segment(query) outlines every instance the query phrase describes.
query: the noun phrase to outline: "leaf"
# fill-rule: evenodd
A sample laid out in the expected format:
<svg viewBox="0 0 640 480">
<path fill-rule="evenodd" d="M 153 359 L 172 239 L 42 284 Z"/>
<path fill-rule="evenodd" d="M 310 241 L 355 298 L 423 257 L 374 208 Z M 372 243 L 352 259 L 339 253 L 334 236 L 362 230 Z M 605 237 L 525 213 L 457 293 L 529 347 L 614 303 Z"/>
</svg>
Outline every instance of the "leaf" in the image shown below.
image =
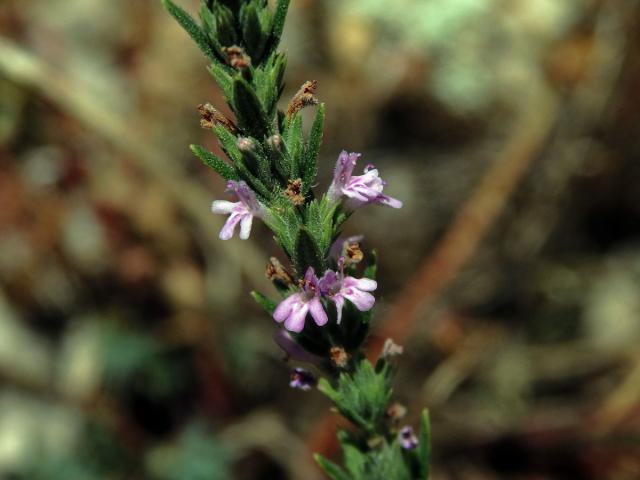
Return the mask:
<svg viewBox="0 0 640 480">
<path fill-rule="evenodd" d="M 337 465 L 319 454 L 314 454 L 314 458 L 319 465 L 332 480 L 352 480 L 350 476 L 343 470 Z"/>
<path fill-rule="evenodd" d="M 364 277 L 374 280 L 376 279 L 377 271 L 378 255 L 376 250 L 372 250 L 370 253 L 370 259 L 368 264 L 364 271 Z"/>
<path fill-rule="evenodd" d="M 263 183 L 250 172 L 245 164 L 243 156 L 237 145 L 237 139 L 235 135 L 230 132 L 222 125 L 214 125 L 213 130 L 218 138 L 223 149 L 227 155 L 234 164 L 240 177 L 246 181 L 257 193 L 267 199 L 271 198 L 273 194 Z"/>
<path fill-rule="evenodd" d="M 420 480 L 428 480 L 430 474 L 431 452 L 431 436 L 430 417 L 428 409 L 424 409 L 421 416 L 421 426 L 419 438 L 418 451 L 417 450 L 420 464 Z"/>
<path fill-rule="evenodd" d="M 262 25 L 258 13 L 257 8 L 254 3 L 249 3 L 244 11 L 244 15 L 242 21 L 243 25 L 242 26 L 243 38 L 249 54 L 254 64 L 258 65 L 262 62 L 262 58 L 268 38 L 268 32 L 263 32 Z"/>
<path fill-rule="evenodd" d="M 252 291 L 251 294 L 252 298 L 270 315 L 272 315 L 274 311 L 277 306 L 277 302 L 256 291 Z"/>
<path fill-rule="evenodd" d="M 210 59 L 215 62 L 219 62 L 218 61 L 205 33 L 189 14 L 170 0 L 161 0 L 164 7 L 175 19 L 191 37 L 196 43 L 202 52 Z"/>
<path fill-rule="evenodd" d="M 276 50 L 279 44 L 284 28 L 290 0 L 278 0 L 273 18 L 271 36 L 269 50 L 270 52 Z"/>
<path fill-rule="evenodd" d="M 304 165 L 302 169 L 302 173 L 303 185 L 305 189 L 303 193 L 306 193 L 315 180 L 318 171 L 317 164 L 317 160 L 323 136 L 323 130 L 325 115 L 325 108 L 324 104 L 320 104 L 310 133 L 310 137 L 307 146 L 304 157 Z"/>
<path fill-rule="evenodd" d="M 239 125 L 252 136 L 262 140 L 269 132 L 269 122 L 255 93 L 246 80 L 240 77 L 236 77 L 233 81 L 233 106 Z"/>
<path fill-rule="evenodd" d="M 322 275 L 326 269 L 323 253 L 319 249 L 315 240 L 306 228 L 302 227 L 299 231 L 296 241 L 294 263 L 298 274 L 303 275 L 309 266 L 313 267 L 318 276 Z"/>
<path fill-rule="evenodd" d="M 190 145 L 191 150 L 203 163 L 211 168 L 219 174 L 224 180 L 239 180 L 239 177 L 235 169 L 226 162 L 211 152 L 198 145 Z"/>
<path fill-rule="evenodd" d="M 221 67 L 217 64 L 209 66 L 208 70 L 223 93 L 224 97 L 226 103 L 230 103 L 233 96 L 233 80 L 232 76 L 228 73 L 227 69 Z"/>
<path fill-rule="evenodd" d="M 356 370 L 352 374 L 343 373 L 339 376 L 336 387 L 332 386 L 328 381 L 319 381 L 318 389 L 332 400 L 339 412 L 353 423 L 370 434 L 376 433 L 382 422 L 392 394 L 391 383 L 393 370 L 387 365 L 379 371 L 375 370 L 369 361 L 365 359 L 358 364 Z"/>
<path fill-rule="evenodd" d="M 284 141 L 291 160 L 291 167 L 290 178 L 296 178 L 300 177 L 300 169 L 304 152 L 304 141 L 302 127 L 302 118 L 300 113 L 296 113 L 291 120 L 285 123 L 285 128 L 283 134 L 283 139 Z"/>
</svg>

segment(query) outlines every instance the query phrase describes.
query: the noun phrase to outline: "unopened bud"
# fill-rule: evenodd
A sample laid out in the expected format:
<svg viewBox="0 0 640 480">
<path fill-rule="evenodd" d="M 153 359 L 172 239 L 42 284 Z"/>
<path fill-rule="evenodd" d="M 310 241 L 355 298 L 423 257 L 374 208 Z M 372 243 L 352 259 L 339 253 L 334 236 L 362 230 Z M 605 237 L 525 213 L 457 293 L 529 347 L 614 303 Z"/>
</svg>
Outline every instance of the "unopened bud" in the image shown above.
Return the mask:
<svg viewBox="0 0 640 480">
<path fill-rule="evenodd" d="M 251 153 L 254 152 L 255 148 L 255 143 L 252 139 L 244 137 L 240 137 L 237 141 L 237 146 L 241 152 L 247 153 Z"/>
<path fill-rule="evenodd" d="M 281 136 L 276 134 L 271 136 L 267 139 L 267 145 L 273 150 L 280 150 L 280 149 L 282 145 L 282 138 Z"/>
</svg>

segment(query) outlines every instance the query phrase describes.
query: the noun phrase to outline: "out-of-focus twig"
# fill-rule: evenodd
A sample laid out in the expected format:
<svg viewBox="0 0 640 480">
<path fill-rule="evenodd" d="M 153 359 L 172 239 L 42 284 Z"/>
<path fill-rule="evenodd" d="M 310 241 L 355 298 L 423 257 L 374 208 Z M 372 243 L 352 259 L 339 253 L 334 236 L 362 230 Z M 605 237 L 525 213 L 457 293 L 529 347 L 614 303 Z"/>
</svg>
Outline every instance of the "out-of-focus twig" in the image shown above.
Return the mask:
<svg viewBox="0 0 640 480">
<path fill-rule="evenodd" d="M 189 178 L 179 166 L 166 157 L 165 152 L 140 136 L 127 119 L 120 116 L 101 99 L 101 95 L 95 93 L 90 85 L 86 85 L 6 38 L 0 38 L 0 74 L 21 85 L 34 89 L 77 119 L 94 132 L 128 155 L 137 167 L 160 186 L 173 201 L 192 219 L 198 230 L 197 238 L 208 249 L 221 251 L 225 257 L 241 267 L 256 286 L 263 286 L 267 284 L 262 273 L 263 256 L 251 242 L 217 242 L 217 231 L 221 225 L 221 219 L 210 214 L 211 195 Z"/>
</svg>

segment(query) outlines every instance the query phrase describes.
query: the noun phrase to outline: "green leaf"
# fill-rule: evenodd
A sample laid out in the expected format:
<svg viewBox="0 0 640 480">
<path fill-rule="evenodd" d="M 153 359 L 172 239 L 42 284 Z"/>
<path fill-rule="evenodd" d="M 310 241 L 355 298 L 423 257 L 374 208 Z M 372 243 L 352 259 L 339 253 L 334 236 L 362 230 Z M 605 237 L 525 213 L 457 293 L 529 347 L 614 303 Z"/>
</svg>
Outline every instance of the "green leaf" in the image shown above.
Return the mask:
<svg viewBox="0 0 640 480">
<path fill-rule="evenodd" d="M 326 269 L 323 252 L 319 248 L 315 240 L 310 233 L 305 227 L 300 228 L 296 242 L 295 250 L 294 263 L 298 274 L 303 275 L 309 266 L 314 268 L 316 275 L 321 276 Z"/>
<path fill-rule="evenodd" d="M 211 168 L 219 174 L 224 180 L 239 180 L 239 177 L 235 169 L 226 162 L 211 152 L 198 145 L 190 145 L 191 150 L 203 163 Z"/>
<path fill-rule="evenodd" d="M 353 444 L 342 441 L 342 446 L 345 466 L 354 479 L 363 479 L 367 478 L 367 466 L 368 460 L 367 455 L 362 452 Z"/>
<path fill-rule="evenodd" d="M 221 147 L 234 164 L 240 177 L 246 181 L 258 194 L 267 199 L 272 198 L 273 192 L 269 189 L 254 175 L 250 172 L 245 163 L 243 155 L 237 145 L 237 137 L 221 125 L 214 125 L 213 129 L 220 142 Z"/>
<path fill-rule="evenodd" d="M 370 434 L 376 433 L 384 419 L 385 413 L 392 395 L 391 382 L 393 373 L 391 367 L 386 365 L 379 371 L 375 370 L 369 361 L 365 359 L 360 362 L 352 374 L 342 373 L 339 377 L 335 387 L 325 380 L 321 380 L 318 385 L 318 389 L 332 400 L 339 412 L 356 425 Z"/>
<path fill-rule="evenodd" d="M 219 64 L 212 64 L 208 69 L 208 70 L 223 93 L 224 97 L 226 103 L 230 103 L 233 96 L 233 78 L 228 72 L 226 68 L 222 68 Z"/>
<path fill-rule="evenodd" d="M 314 454 L 314 458 L 319 465 L 332 480 L 352 480 L 350 476 L 343 470 L 337 465 L 319 454 Z"/>
<path fill-rule="evenodd" d="M 222 45 L 219 43 L 217 29 L 217 23 L 215 17 L 204 3 L 199 10 L 199 14 L 202 24 L 202 28 L 219 59 L 223 64 L 224 60 L 224 53 L 222 49 Z"/>
<path fill-rule="evenodd" d="M 207 57 L 217 63 L 218 61 L 205 33 L 189 14 L 170 0 L 161 0 L 164 7 L 176 20 L 191 37 L 196 43 L 200 49 Z"/>
<path fill-rule="evenodd" d="M 304 191 L 305 195 L 311 185 L 313 185 L 318 172 L 317 164 L 317 160 L 323 136 L 323 130 L 325 115 L 325 108 L 324 104 L 320 104 L 310 133 L 310 137 L 307 146 L 304 157 L 304 165 L 302 169 L 302 176 Z"/>
<path fill-rule="evenodd" d="M 364 271 L 364 277 L 374 280 L 376 279 L 377 269 L 378 255 L 376 250 L 372 250 L 370 253 L 370 257 L 369 262 L 367 266 Z"/>
<path fill-rule="evenodd" d="M 272 315 L 278 303 L 275 301 L 256 291 L 252 291 L 251 294 L 252 298 L 270 315 Z"/>
<path fill-rule="evenodd" d="M 240 127 L 254 137 L 261 139 L 269 134 L 269 122 L 255 93 L 246 80 L 240 77 L 236 77 L 233 82 L 233 107 Z"/>
<path fill-rule="evenodd" d="M 289 5 L 290 0 L 278 0 L 273 18 L 271 36 L 269 50 L 272 51 L 276 50 L 278 46 L 283 32 Z"/>
<path fill-rule="evenodd" d="M 236 20 L 234 14 L 228 7 L 221 3 L 215 1 L 212 12 L 216 22 L 216 26 L 217 36 L 219 44 L 225 47 L 236 45 L 238 42 L 237 34 L 235 28 Z"/>
<path fill-rule="evenodd" d="M 284 141 L 291 160 L 291 165 L 290 178 L 297 178 L 301 177 L 300 167 L 303 162 L 304 148 L 304 141 L 302 127 L 302 117 L 298 111 L 293 117 L 293 118 L 286 122 L 282 137 Z"/>
<path fill-rule="evenodd" d="M 263 31 L 256 5 L 250 2 L 243 11 L 242 26 L 243 37 L 247 50 L 255 65 L 262 63 L 262 58 L 268 38 L 268 32 Z"/>
<path fill-rule="evenodd" d="M 430 417 L 428 409 L 424 409 L 421 416 L 421 427 L 417 454 L 418 454 L 420 465 L 420 480 L 428 480 L 430 474 L 431 452 L 431 436 Z"/>
</svg>

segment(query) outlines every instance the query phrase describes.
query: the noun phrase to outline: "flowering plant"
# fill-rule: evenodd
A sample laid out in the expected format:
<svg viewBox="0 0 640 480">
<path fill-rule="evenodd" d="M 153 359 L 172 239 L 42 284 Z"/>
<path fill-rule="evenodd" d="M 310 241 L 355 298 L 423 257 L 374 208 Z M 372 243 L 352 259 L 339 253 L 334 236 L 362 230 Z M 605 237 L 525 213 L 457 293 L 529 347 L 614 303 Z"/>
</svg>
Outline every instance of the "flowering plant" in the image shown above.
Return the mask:
<svg viewBox="0 0 640 480">
<path fill-rule="evenodd" d="M 287 257 L 289 268 L 273 257 L 266 272 L 282 299 L 275 300 L 255 291 L 252 296 L 273 318 L 280 328 L 273 337 L 291 360 L 308 363 L 326 376 L 317 381 L 314 374 L 297 366 L 291 374 L 290 387 L 308 390 L 316 386 L 357 429 L 338 433 L 344 454 L 344 468 L 317 454 L 315 459 L 329 476 L 336 480 L 385 479 L 425 479 L 429 477 L 430 435 L 427 411 L 423 413 L 418 437 L 410 426 L 399 426 L 406 409 L 392 402 L 393 357 L 402 350 L 389 339 L 374 365 L 366 358 L 363 346 L 369 331 L 376 287 L 376 253 L 363 253 L 359 237 L 340 239 L 342 225 L 356 209 L 372 204 L 401 208 L 402 202 L 383 193 L 387 185 L 373 165 L 366 166 L 362 175 L 352 173 L 361 154 L 341 152 L 337 160 L 333 180 L 326 193 L 319 196 L 313 191 L 318 169 L 317 161 L 323 134 L 325 107 L 315 98 L 316 81 L 305 82 L 284 111 L 278 109 L 286 61 L 284 54 L 277 51 L 290 0 L 277 0 L 274 12 L 265 0 L 205 0 L 201 7 L 199 24 L 170 0 L 162 0 L 166 8 L 195 41 L 211 63 L 210 71 L 236 118 L 232 121 L 210 104 L 199 106 L 202 127 L 213 130 L 229 162 L 199 146 L 191 145 L 194 154 L 226 180 L 229 193 L 238 201 L 217 200 L 212 203 L 212 213 L 229 215 L 219 235 L 222 240 L 231 240 L 239 224 L 239 238 L 248 239 L 255 216 L 268 226 Z M 301 109 L 308 107 L 318 108 L 308 138 L 303 135 Z"/>
</svg>

